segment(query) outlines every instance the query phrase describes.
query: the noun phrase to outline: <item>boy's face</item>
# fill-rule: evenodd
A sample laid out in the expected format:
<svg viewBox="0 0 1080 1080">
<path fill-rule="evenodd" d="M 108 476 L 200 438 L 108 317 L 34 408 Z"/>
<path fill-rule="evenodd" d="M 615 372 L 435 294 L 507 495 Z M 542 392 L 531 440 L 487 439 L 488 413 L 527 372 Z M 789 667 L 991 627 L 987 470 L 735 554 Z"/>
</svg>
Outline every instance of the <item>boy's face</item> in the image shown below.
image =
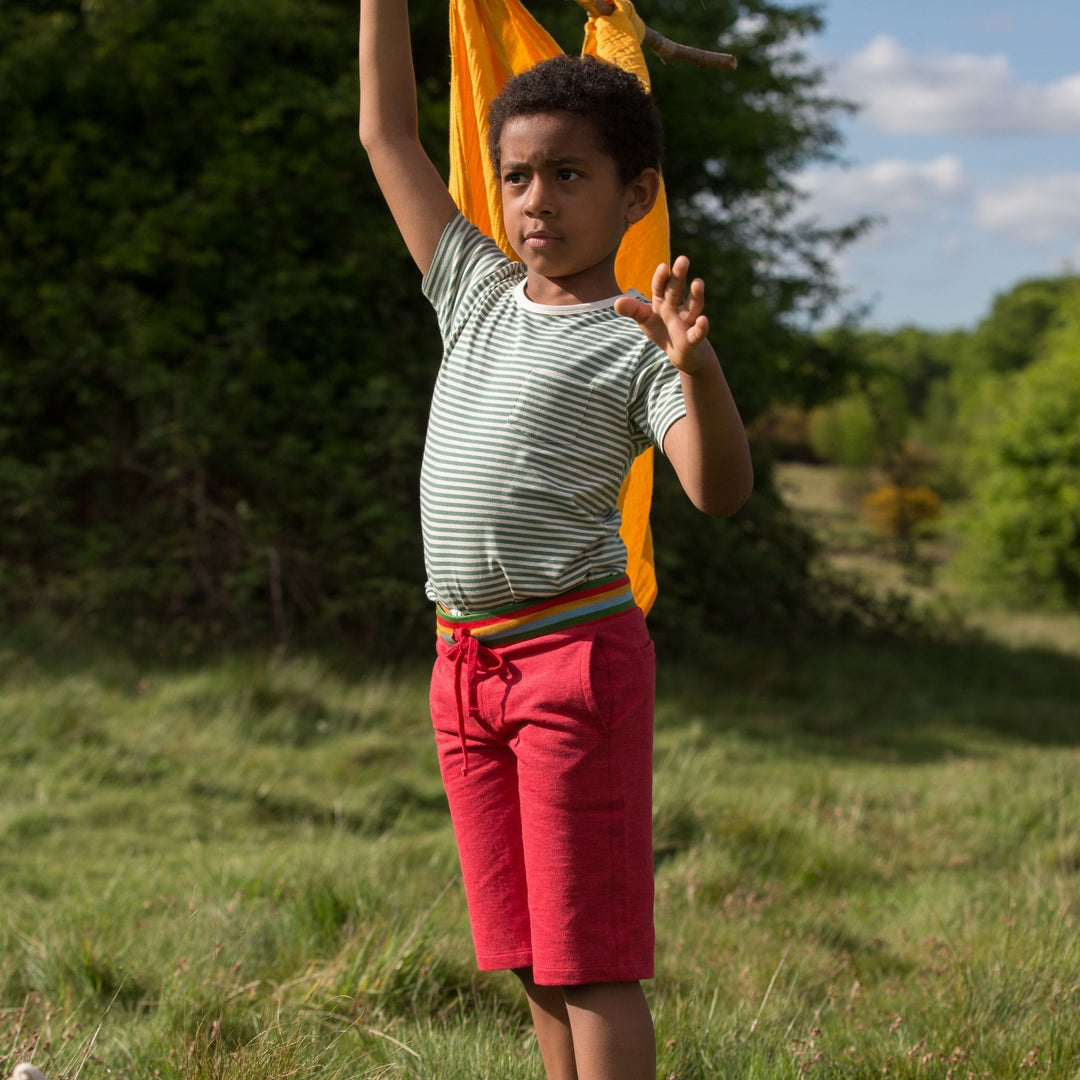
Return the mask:
<svg viewBox="0 0 1080 1080">
<path fill-rule="evenodd" d="M 616 161 L 600 147 L 592 124 L 578 116 L 564 111 L 514 117 L 506 122 L 501 135 L 501 188 L 504 223 L 511 245 L 528 270 L 526 293 L 534 302 L 549 304 L 584 303 L 608 298 L 619 293 L 614 271 L 615 258 L 626 227 L 645 215 L 655 199 L 659 176 L 650 169 L 626 186 L 620 182 Z"/>
</svg>

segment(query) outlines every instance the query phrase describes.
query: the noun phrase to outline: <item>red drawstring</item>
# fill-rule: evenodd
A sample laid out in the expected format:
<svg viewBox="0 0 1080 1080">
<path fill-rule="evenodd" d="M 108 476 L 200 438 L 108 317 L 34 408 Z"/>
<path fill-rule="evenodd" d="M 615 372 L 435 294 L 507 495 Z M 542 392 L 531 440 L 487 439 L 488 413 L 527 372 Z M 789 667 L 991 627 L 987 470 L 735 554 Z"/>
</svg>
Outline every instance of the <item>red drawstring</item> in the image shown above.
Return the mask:
<svg viewBox="0 0 1080 1080">
<path fill-rule="evenodd" d="M 480 668 L 481 652 L 485 661 L 484 670 L 491 674 L 503 668 L 504 662 L 497 654 L 474 637 L 468 627 L 460 627 L 455 633 L 455 640 L 448 650 L 447 657 L 455 662 L 455 687 L 462 762 L 461 770 L 463 777 L 468 775 L 468 753 L 466 733 L 466 711 L 461 692 L 461 670 L 465 665 L 467 690 L 468 716 L 479 721 L 481 715 L 477 695 L 477 673 Z"/>
</svg>

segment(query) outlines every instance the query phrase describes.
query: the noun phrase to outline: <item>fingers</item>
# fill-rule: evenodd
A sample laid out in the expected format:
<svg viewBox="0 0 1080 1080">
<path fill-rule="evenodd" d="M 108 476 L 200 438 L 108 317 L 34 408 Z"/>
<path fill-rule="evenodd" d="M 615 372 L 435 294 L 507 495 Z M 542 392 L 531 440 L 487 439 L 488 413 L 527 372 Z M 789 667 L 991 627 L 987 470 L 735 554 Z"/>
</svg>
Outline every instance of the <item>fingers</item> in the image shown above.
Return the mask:
<svg viewBox="0 0 1080 1080">
<path fill-rule="evenodd" d="M 687 288 L 687 282 L 690 264 L 687 256 L 679 255 L 670 267 L 662 262 L 654 273 L 652 284 L 654 308 L 667 304 L 679 309 L 684 320 L 693 323 L 704 308 L 704 281 L 699 278 L 693 279 Z"/>
<path fill-rule="evenodd" d="M 697 345 L 707 337 L 709 332 L 710 326 L 708 318 L 703 315 L 699 315 L 693 323 L 687 328 L 687 341 L 693 345 Z"/>
<path fill-rule="evenodd" d="M 691 319 L 697 319 L 703 313 L 705 302 L 705 285 L 703 279 L 697 278 L 691 283 L 690 290 L 690 294 L 687 304 L 688 314 Z"/>
<path fill-rule="evenodd" d="M 654 312 L 650 304 L 625 295 L 617 298 L 614 304 L 614 309 L 617 314 L 634 319 L 638 323 L 644 323 L 653 316 Z"/>
<path fill-rule="evenodd" d="M 655 270 L 652 281 L 652 290 L 654 305 L 663 303 L 668 289 L 672 271 L 666 263 L 660 263 Z"/>
</svg>

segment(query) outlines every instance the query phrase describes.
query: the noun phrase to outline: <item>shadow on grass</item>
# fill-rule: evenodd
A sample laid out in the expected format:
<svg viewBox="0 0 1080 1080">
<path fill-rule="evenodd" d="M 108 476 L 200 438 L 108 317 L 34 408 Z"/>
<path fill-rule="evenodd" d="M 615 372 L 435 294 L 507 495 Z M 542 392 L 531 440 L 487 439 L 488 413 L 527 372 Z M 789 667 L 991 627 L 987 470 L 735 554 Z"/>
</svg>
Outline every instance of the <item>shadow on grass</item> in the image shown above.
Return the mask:
<svg viewBox="0 0 1080 1080">
<path fill-rule="evenodd" d="M 659 640 L 658 723 L 696 722 L 712 732 L 728 731 L 814 753 L 905 763 L 918 763 L 991 751 L 993 742 L 1006 741 L 1043 747 L 1080 745 L 1080 658 L 1037 647 L 1008 647 L 976 635 L 823 638 L 791 643 L 716 638 L 697 642 L 686 652 Z"/>
<path fill-rule="evenodd" d="M 687 642 L 656 632 L 658 659 L 658 725 L 674 729 L 695 724 L 712 733 L 728 731 L 807 753 L 907 763 L 992 752 L 995 741 L 1044 746 L 1080 745 L 1080 657 L 1041 647 L 1004 645 L 972 632 L 908 631 L 901 634 L 855 635 L 789 633 L 775 636 L 698 636 Z M 45 675 L 57 680 L 91 672 L 97 684 L 134 695 L 147 668 L 117 648 L 74 634 L 55 634 L 56 626 L 47 620 L 31 620 L 9 628 L 0 641 L 0 680 L 13 685 Z M 397 725 L 393 717 L 340 715 L 309 686 L 293 687 L 286 672 L 283 689 L 273 684 L 274 696 L 249 702 L 260 725 L 279 714 L 303 726 L 329 718 L 331 731 Z M 317 663 L 347 687 L 390 674 L 386 667 L 375 671 L 346 649 L 318 652 Z M 408 715 L 426 713 L 426 683 L 430 662 L 404 658 L 393 679 L 393 694 L 409 693 Z M 287 819 L 319 817 L 310 807 L 287 806 L 268 811 Z M 199 663 L 158 664 L 160 672 L 191 672 Z M 343 823 L 363 833 L 371 828 L 372 820 Z M 288 663 L 289 654 L 276 650 L 271 666 Z M 307 741 L 288 731 L 292 743 Z"/>
<path fill-rule="evenodd" d="M 283 795 L 197 780 L 189 785 L 190 794 L 200 801 L 213 800 L 238 804 L 247 810 L 253 821 L 263 824 L 303 825 L 338 828 L 358 836 L 379 837 L 390 831 L 422 830 L 442 821 L 446 813 L 446 802 L 441 790 L 427 792 L 404 780 L 388 777 L 381 781 L 366 784 L 363 810 L 346 810 L 331 800 L 324 801 L 300 795 Z"/>
</svg>

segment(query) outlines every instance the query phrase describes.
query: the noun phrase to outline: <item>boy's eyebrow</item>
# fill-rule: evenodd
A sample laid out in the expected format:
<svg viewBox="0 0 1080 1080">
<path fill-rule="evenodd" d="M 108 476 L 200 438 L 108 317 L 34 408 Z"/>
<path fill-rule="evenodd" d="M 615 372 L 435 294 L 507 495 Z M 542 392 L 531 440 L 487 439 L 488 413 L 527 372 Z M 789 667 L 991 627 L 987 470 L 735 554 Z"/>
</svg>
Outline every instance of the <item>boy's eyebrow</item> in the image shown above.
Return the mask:
<svg viewBox="0 0 1080 1080">
<path fill-rule="evenodd" d="M 543 159 L 543 164 L 548 165 L 560 166 L 571 165 L 582 165 L 587 164 L 586 159 L 573 157 L 552 157 Z M 503 171 L 510 169 L 518 169 L 528 167 L 533 163 L 526 161 L 518 161 L 504 160 L 501 167 Z"/>
</svg>

